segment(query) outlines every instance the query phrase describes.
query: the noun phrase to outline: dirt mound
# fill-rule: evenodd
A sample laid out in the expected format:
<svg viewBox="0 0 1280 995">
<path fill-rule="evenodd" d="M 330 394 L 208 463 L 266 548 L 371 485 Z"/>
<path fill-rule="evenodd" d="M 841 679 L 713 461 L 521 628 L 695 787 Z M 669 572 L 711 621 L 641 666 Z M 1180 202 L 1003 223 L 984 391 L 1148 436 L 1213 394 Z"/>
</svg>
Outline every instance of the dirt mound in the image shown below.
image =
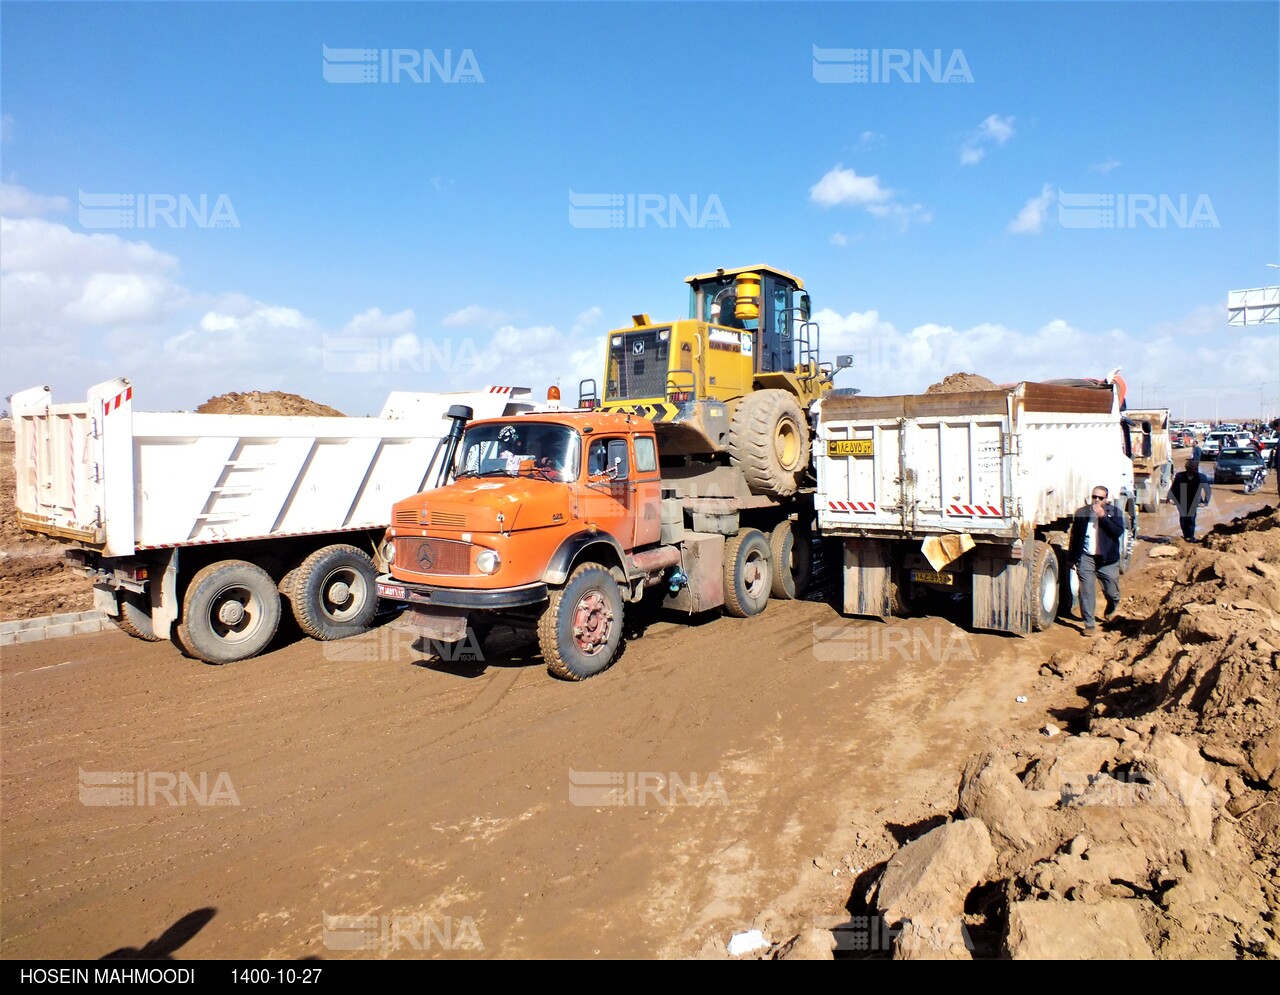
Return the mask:
<svg viewBox="0 0 1280 995">
<path fill-rule="evenodd" d="M 1280 959 L 1280 529 L 1280 510 L 1267 507 L 1214 529 L 1200 546 L 1186 546 L 1178 567 L 1158 570 L 1160 593 L 1126 600 L 1104 639 L 1079 652 L 1057 651 L 1040 672 L 1077 686 L 1089 705 L 1060 714 L 1079 734 L 1070 736 L 1051 723 L 1034 740 L 1001 746 L 971 759 L 959 780 L 958 802 L 951 821 L 906 844 L 851 897 L 849 908 L 880 919 L 894 958 L 967 959 L 971 957 L 1167 959 L 1212 958 Z M 994 861 L 948 842 L 960 825 L 994 845 Z"/>
<path fill-rule="evenodd" d="M 941 381 L 930 386 L 925 393 L 930 394 L 969 392 L 997 389 L 997 384 L 990 380 L 977 374 L 969 373 L 954 373 L 947 376 Z"/>
<path fill-rule="evenodd" d="M 197 413 L 208 414 L 234 414 L 342 417 L 343 413 L 331 407 L 295 394 L 276 391 L 251 391 L 247 392 L 232 392 L 210 398 L 196 409 Z"/>
<path fill-rule="evenodd" d="M 83 611 L 93 609 L 92 587 L 88 579 L 69 569 L 63 563 L 64 544 L 42 536 L 29 533 L 20 528 L 16 519 L 15 492 L 14 439 L 11 420 L 0 421 L 0 621 L 39 617 L 60 612 Z"/>
</svg>

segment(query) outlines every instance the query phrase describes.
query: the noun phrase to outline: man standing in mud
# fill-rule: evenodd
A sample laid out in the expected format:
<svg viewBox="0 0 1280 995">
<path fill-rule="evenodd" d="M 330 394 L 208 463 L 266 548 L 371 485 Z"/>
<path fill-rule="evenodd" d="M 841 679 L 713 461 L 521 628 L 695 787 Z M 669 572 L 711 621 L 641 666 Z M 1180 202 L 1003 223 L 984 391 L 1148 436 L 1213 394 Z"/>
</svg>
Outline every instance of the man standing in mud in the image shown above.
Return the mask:
<svg viewBox="0 0 1280 995">
<path fill-rule="evenodd" d="M 1125 528 L 1120 509 L 1110 502 L 1108 488 L 1102 485 L 1093 486 L 1089 504 L 1078 509 L 1074 514 L 1069 540 L 1068 561 L 1077 571 L 1081 614 L 1084 624 L 1083 635 L 1092 636 L 1096 633 L 1095 618 L 1097 581 L 1101 581 L 1106 603 L 1104 619 L 1114 611 L 1120 599 L 1118 580 L 1121 537 Z"/>
<path fill-rule="evenodd" d="M 1195 525 L 1196 515 L 1200 506 L 1208 504 L 1211 496 L 1211 484 L 1207 476 L 1200 472 L 1198 462 L 1194 459 L 1189 459 L 1182 470 L 1173 477 L 1168 499 L 1177 506 L 1183 538 L 1189 542 L 1195 542 Z"/>
</svg>

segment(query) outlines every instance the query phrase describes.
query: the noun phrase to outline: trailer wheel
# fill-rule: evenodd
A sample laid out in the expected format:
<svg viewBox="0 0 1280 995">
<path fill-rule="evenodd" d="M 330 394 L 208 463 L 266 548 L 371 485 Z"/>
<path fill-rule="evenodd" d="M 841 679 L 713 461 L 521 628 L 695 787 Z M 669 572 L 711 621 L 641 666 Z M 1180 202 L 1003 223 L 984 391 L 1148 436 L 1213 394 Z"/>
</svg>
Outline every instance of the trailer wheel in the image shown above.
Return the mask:
<svg viewBox="0 0 1280 995">
<path fill-rule="evenodd" d="M 784 499 L 794 494 L 798 486 L 797 478 L 809 463 L 809 427 L 794 395 L 779 389 L 756 391 L 741 398 L 732 415 L 730 426 L 729 451 L 732 463 L 741 468 L 752 493 Z"/>
<path fill-rule="evenodd" d="M 810 531 L 806 524 L 784 520 L 775 527 L 770 536 L 771 557 L 773 568 L 771 592 L 774 597 L 783 600 L 796 600 L 804 596 L 810 584 L 812 568 L 812 548 Z"/>
<path fill-rule="evenodd" d="M 890 612 L 892 617 L 906 618 L 915 614 L 920 595 L 914 583 L 910 578 L 910 570 L 900 565 L 894 565 L 890 571 L 889 583 L 890 591 Z"/>
<path fill-rule="evenodd" d="M 549 672 L 555 676 L 572 681 L 582 681 L 603 671 L 614 662 L 622 644 L 624 613 L 622 597 L 615 579 L 604 567 L 594 563 L 585 563 L 575 569 L 564 586 L 552 591 L 548 605 L 539 621 L 537 629 L 540 647 Z"/>
<path fill-rule="evenodd" d="M 112 619 L 118 628 L 130 636 L 151 642 L 160 641 L 161 637 L 155 634 L 150 612 L 143 606 L 140 595 L 126 591 L 120 591 L 117 598 L 118 614 Z"/>
<path fill-rule="evenodd" d="M 1033 601 L 1031 608 L 1031 629 L 1036 632 L 1044 631 L 1056 621 L 1060 599 L 1060 586 L 1057 554 L 1049 543 L 1035 540 L 1033 548 L 1032 572 L 1028 595 Z"/>
<path fill-rule="evenodd" d="M 290 600 L 294 618 L 304 633 L 318 640 L 327 641 L 343 638 L 367 631 L 377 609 L 376 569 L 371 558 L 357 547 L 336 543 L 311 553 L 297 569 L 285 594 Z"/>
<path fill-rule="evenodd" d="M 261 652 L 269 645 L 277 630 L 283 612 L 276 584 L 265 570 L 247 561 L 229 560 L 208 565 L 193 577 L 184 598 L 182 621 L 177 630 L 179 646 L 190 656 L 215 664 L 229 663 L 249 658 Z"/>
<path fill-rule="evenodd" d="M 758 615 L 765 610 L 772 587 L 772 569 L 770 545 L 762 533 L 754 529 L 744 529 L 726 541 L 724 552 L 724 578 L 725 610 L 730 616 L 742 618 Z"/>
</svg>

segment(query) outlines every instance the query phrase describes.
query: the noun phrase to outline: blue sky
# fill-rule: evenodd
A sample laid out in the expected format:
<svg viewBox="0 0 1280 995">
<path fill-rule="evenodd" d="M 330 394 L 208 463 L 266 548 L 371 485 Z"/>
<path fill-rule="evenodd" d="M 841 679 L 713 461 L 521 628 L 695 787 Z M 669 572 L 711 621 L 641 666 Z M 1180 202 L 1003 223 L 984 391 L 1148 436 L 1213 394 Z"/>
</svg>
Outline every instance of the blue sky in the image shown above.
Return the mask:
<svg viewBox="0 0 1280 995">
<path fill-rule="evenodd" d="M 0 394 L 47 382 L 64 401 L 110 375 L 134 377 L 141 408 L 188 408 L 223 390 L 278 389 L 300 392 L 355 414 L 376 411 L 388 389 L 462 389 L 487 383 L 568 384 L 598 372 L 602 336 L 637 312 L 683 316 L 688 274 L 767 260 L 806 278 L 831 351 L 854 352 L 856 365 L 840 382 L 872 392 L 916 391 L 960 368 L 1003 380 L 1125 371 L 1136 395 L 1202 416 L 1253 415 L 1280 402 L 1280 328 L 1228 329 L 1225 292 L 1280 281 L 1280 146 L 1278 4 L 629 4 L 4 4 L 0 9 L 0 179 L 5 183 L 0 258 Z M 342 84 L 324 80 L 323 47 L 470 55 L 475 81 Z M 171 226 L 162 216 L 140 227 L 105 229 L 86 226 L 80 192 L 225 199 L 239 227 Z M 623 195 L 665 205 L 641 227 L 583 228 L 570 224 L 570 193 Z M 1150 196 L 1153 214 L 1121 212 L 1118 228 L 1073 227 L 1061 194 Z M 885 82 L 819 82 L 813 48 L 839 72 L 906 55 L 909 69 Z M 911 61 L 960 58 L 969 79 L 937 83 Z M 688 223 L 713 204 L 719 228 Z"/>
</svg>

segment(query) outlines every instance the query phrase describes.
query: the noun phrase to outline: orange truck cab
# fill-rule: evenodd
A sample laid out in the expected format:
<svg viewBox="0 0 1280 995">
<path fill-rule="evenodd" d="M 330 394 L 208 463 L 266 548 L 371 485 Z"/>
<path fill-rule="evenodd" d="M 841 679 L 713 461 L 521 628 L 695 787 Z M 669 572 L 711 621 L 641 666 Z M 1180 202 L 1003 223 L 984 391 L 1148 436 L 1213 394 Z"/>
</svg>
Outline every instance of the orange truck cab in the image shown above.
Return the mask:
<svg viewBox="0 0 1280 995">
<path fill-rule="evenodd" d="M 478 635 L 495 623 L 535 629 L 548 669 L 565 679 L 582 680 L 610 666 L 621 644 L 625 604 L 639 604 L 647 590 L 661 586 L 663 603 L 692 612 L 722 607 L 744 618 L 762 612 L 771 593 L 795 591 L 790 569 L 784 582 L 775 578 L 774 561 L 803 559 L 788 542 L 792 523 L 782 508 L 746 509 L 747 517 L 770 526 L 780 540 L 753 527 L 743 528 L 733 489 L 719 482 L 692 496 L 689 485 L 664 480 L 653 423 L 643 417 L 595 410 L 532 413 L 469 423 L 451 455 L 452 482 L 396 503 L 381 553 L 390 570 L 378 578 L 379 596 L 408 605 L 400 623 L 438 644 L 464 640 L 469 623 Z"/>
</svg>

